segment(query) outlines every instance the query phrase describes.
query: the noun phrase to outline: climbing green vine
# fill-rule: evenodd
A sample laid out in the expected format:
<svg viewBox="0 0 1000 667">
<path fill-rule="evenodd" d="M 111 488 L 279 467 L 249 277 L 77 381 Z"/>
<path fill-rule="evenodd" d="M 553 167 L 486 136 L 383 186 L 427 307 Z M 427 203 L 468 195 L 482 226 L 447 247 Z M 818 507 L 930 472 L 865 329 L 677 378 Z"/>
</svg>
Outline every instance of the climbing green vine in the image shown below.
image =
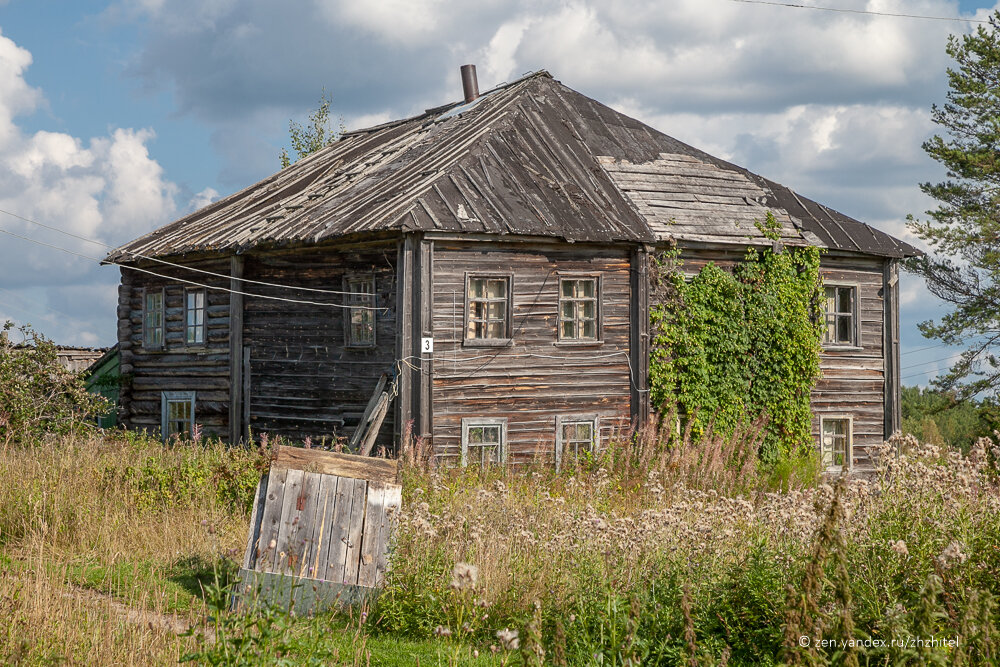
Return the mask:
<svg viewBox="0 0 1000 667">
<path fill-rule="evenodd" d="M 821 327 L 818 311 L 820 301 L 819 250 L 813 247 L 781 249 L 753 248 L 730 271 L 709 263 L 692 277 L 685 275 L 677 249 L 665 252 L 658 258 L 651 318 L 652 350 L 650 364 L 651 401 L 658 408 L 674 407 L 692 423 L 693 433 L 701 433 L 713 419 L 715 432 L 729 432 L 738 424 L 766 414 L 768 421 L 760 455 L 764 462 L 772 462 L 810 447 L 810 392 L 819 374 Z M 777 243 L 780 224 L 769 214 L 757 227 Z"/>
</svg>

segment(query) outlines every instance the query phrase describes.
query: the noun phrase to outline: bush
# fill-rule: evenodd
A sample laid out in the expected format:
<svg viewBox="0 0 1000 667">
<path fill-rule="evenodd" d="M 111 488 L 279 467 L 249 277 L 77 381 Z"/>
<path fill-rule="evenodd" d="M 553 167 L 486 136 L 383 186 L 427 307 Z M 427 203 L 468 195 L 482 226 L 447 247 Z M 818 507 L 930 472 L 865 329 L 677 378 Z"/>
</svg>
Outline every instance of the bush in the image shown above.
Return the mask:
<svg viewBox="0 0 1000 667">
<path fill-rule="evenodd" d="M 59 364 L 56 345 L 28 326 L 16 327 L 9 321 L 4 324 L 0 338 L 0 440 L 6 443 L 31 441 L 45 434 L 64 434 L 91 428 L 90 418 L 107 410 L 106 399 L 87 393 L 80 375 L 69 372 Z"/>
</svg>

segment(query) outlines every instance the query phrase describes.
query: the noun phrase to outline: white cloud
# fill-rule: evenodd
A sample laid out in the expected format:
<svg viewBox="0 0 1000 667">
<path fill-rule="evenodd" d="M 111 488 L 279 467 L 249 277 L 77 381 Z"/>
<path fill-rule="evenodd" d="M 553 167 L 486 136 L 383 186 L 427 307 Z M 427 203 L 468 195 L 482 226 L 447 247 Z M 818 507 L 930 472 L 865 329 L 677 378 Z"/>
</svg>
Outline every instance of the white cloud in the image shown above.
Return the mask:
<svg viewBox="0 0 1000 667">
<path fill-rule="evenodd" d="M 218 199 L 220 193 L 213 188 L 207 187 L 195 195 L 189 202 L 186 209 L 189 212 L 195 211 L 212 203 Z"/>
<path fill-rule="evenodd" d="M 159 164 L 150 157 L 147 145 L 155 137 L 151 130 L 114 129 L 106 136 L 85 141 L 64 133 L 47 131 L 25 132 L 16 124 L 17 117 L 35 110 L 44 101 L 40 91 L 28 85 L 24 77 L 32 55 L 8 38 L 0 36 L 0 209 L 81 236 L 113 245 L 143 233 L 175 216 L 177 188 L 165 177 Z M 113 340 L 114 308 L 107 303 L 118 277 L 115 269 L 101 269 L 87 257 L 103 258 L 104 247 L 54 232 L 15 217 L 0 215 L 0 228 L 37 240 L 37 244 L 5 235 L 0 247 L 0 284 L 5 285 L 3 314 L 22 321 L 39 320 L 47 323 L 46 332 L 61 342 L 84 344 Z M 60 246 L 86 257 L 71 255 L 41 244 Z M 94 312 L 95 304 L 103 304 L 102 313 Z M 75 290 L 80 298 L 69 298 Z"/>
</svg>

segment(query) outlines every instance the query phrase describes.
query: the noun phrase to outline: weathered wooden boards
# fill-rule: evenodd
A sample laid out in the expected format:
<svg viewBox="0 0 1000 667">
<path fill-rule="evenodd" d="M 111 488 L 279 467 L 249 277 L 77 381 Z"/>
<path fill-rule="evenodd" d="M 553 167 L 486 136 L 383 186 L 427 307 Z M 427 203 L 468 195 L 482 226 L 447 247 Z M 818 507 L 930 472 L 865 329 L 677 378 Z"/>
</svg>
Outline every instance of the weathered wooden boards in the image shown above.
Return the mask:
<svg viewBox="0 0 1000 667">
<path fill-rule="evenodd" d="M 401 486 L 396 483 L 396 463 L 392 461 L 316 450 L 279 446 L 268 474 L 262 476 L 253 508 L 251 526 L 241 574 L 241 598 L 248 604 L 264 603 L 291 606 L 298 612 L 319 611 L 333 605 L 353 603 L 361 599 L 383 583 L 388 566 L 391 539 L 401 506 Z"/>
</svg>

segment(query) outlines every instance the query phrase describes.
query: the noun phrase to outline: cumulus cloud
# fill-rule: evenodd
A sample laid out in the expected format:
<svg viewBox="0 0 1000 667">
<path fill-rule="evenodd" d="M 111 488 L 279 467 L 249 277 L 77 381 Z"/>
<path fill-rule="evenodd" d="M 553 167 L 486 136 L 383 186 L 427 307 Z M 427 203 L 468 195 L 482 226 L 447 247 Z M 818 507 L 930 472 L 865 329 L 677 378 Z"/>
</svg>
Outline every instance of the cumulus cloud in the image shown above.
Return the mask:
<svg viewBox="0 0 1000 667">
<path fill-rule="evenodd" d="M 45 332 L 60 342 L 87 344 L 113 339 L 114 323 L 113 297 L 118 273 L 113 269 L 100 269 L 89 257 L 103 257 L 104 247 L 45 229 L 23 219 L 34 220 L 70 233 L 112 245 L 145 232 L 176 215 L 175 195 L 178 189 L 166 178 L 160 165 L 150 157 L 147 145 L 155 137 L 151 130 L 114 129 L 106 136 L 83 140 L 64 133 L 45 131 L 26 133 L 17 124 L 17 116 L 33 112 L 43 101 L 42 92 L 26 83 L 25 73 L 31 62 L 31 54 L 0 33 L 0 208 L 17 216 L 0 215 L 0 228 L 36 240 L 38 244 L 5 235 L 0 246 L 0 284 L 5 287 L 0 315 L 22 322 L 33 320 L 49 323 Z M 59 246 L 78 254 L 64 253 L 49 246 Z M 95 312 L 95 304 L 105 309 Z"/>
</svg>

